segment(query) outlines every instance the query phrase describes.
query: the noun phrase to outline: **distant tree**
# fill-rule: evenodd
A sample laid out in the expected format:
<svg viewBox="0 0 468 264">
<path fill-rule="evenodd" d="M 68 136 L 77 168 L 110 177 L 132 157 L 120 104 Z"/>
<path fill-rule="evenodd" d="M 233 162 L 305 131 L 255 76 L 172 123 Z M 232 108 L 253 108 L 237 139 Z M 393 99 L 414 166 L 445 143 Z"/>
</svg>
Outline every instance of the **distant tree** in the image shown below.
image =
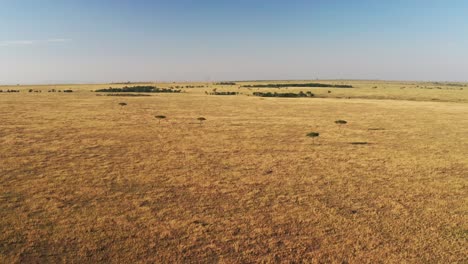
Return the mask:
<svg viewBox="0 0 468 264">
<path fill-rule="evenodd" d="M 197 119 L 200 123 L 201 126 L 202 124 L 206 119 L 207 118 L 202 117 L 198 117 Z"/>
<path fill-rule="evenodd" d="M 315 146 L 315 138 L 320 136 L 320 133 L 316 132 L 310 132 L 306 134 L 306 136 L 311 138 L 313 139 L 313 143 Z"/>
<path fill-rule="evenodd" d="M 126 106 L 128 104 L 124 102 L 120 102 L 119 105 L 122 107 Z"/>
<path fill-rule="evenodd" d="M 341 132 L 341 126 L 347 124 L 347 121 L 343 120 L 336 120 L 335 123 L 339 125 L 339 128 Z"/>
<path fill-rule="evenodd" d="M 166 116 L 162 115 L 156 115 L 155 118 L 159 120 L 159 125 L 162 119 L 166 119 Z"/>
</svg>

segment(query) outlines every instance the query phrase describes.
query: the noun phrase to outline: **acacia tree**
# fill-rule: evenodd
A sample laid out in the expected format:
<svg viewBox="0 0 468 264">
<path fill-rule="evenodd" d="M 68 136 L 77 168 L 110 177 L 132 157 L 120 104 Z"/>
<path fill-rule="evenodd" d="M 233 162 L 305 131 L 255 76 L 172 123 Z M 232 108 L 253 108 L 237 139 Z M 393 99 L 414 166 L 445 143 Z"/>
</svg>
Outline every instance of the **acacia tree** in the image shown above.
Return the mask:
<svg viewBox="0 0 468 264">
<path fill-rule="evenodd" d="M 201 126 L 202 124 L 206 119 L 207 118 L 202 117 L 198 117 L 197 119 L 200 123 Z"/>
<path fill-rule="evenodd" d="M 335 123 L 339 125 L 339 129 L 341 132 L 341 126 L 347 124 L 347 121 L 345 120 L 336 120 Z"/>
<path fill-rule="evenodd" d="M 156 115 L 155 118 L 159 120 L 159 125 L 162 119 L 166 119 L 166 116 L 162 115 Z"/>
<path fill-rule="evenodd" d="M 320 133 L 316 132 L 310 132 L 306 134 L 306 136 L 311 138 L 313 139 L 313 143 L 315 146 L 315 138 L 320 136 Z"/>
</svg>

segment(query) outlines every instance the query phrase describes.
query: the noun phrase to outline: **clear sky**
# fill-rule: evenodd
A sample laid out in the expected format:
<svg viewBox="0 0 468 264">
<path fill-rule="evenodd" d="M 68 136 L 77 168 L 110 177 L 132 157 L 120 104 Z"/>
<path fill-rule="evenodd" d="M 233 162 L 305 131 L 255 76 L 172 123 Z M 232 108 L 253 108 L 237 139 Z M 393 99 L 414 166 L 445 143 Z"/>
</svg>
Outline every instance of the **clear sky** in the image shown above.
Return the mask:
<svg viewBox="0 0 468 264">
<path fill-rule="evenodd" d="M 364 79 L 468 81 L 468 1 L 464 0 L 307 0 L 238 0 L 234 1 L 212 0 L 145 0 L 0 0 L 0 83 L 91 82 L 197 80 L 296 79 Z"/>
</svg>

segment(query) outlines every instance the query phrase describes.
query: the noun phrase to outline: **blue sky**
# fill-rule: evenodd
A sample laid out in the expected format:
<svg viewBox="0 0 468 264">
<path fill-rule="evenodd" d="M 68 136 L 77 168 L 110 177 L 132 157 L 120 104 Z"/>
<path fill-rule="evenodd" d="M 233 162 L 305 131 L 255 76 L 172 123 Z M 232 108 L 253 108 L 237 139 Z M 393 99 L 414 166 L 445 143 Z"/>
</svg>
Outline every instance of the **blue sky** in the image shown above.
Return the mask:
<svg viewBox="0 0 468 264">
<path fill-rule="evenodd" d="M 0 0 L 0 83 L 95 82 L 138 81 L 162 81 L 274 79 L 377 79 L 402 80 L 468 81 L 468 2 L 460 0 L 443 1 L 430 0 L 384 1 L 362 0 L 277 1 L 241 0 L 237 1 L 205 0 L 196 1 L 88 0 Z"/>
</svg>

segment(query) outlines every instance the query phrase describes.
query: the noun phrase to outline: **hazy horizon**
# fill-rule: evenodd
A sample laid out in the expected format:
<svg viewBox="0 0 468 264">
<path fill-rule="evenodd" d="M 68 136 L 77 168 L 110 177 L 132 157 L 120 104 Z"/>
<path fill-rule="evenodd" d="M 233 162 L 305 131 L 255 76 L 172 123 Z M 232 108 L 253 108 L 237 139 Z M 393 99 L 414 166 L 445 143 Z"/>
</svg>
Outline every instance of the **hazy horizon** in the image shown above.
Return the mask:
<svg viewBox="0 0 468 264">
<path fill-rule="evenodd" d="M 244 1 L 227 2 L 210 0 L 192 2 L 188 1 L 95 1 L 85 0 L 74 3 L 54 0 L 39 1 L 25 0 L 21 1 L 3 1 L 0 8 L 0 73 L 0 84 L 96 83 L 154 81 L 287 80 L 340 79 L 467 82 L 468 56 L 468 3 L 464 1 L 395 1 L 382 3 L 369 0 L 353 1 Z"/>
</svg>

